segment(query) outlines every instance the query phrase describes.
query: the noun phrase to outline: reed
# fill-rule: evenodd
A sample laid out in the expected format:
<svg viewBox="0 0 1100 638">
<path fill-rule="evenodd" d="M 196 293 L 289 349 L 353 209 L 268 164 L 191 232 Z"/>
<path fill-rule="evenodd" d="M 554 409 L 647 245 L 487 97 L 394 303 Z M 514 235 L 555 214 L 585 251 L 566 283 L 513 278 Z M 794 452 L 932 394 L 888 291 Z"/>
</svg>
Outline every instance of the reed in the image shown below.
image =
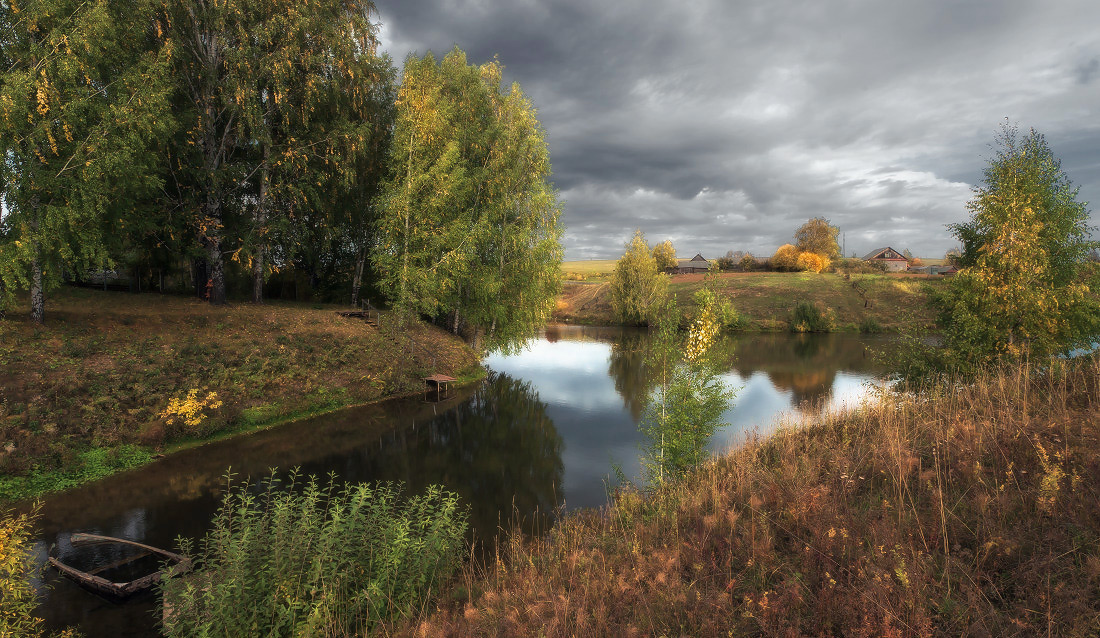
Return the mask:
<svg viewBox="0 0 1100 638">
<path fill-rule="evenodd" d="M 199 544 L 197 552 L 184 541 L 181 550 L 196 556 L 198 569 L 191 577 L 166 580 L 163 585 L 163 632 L 168 636 L 364 636 L 395 620 L 420 613 L 423 605 L 451 575 L 463 556 L 466 514 L 454 495 L 434 485 L 421 495 L 402 498 L 399 486 L 391 484 L 341 486 L 332 479 L 325 485 L 292 474 L 286 483 L 271 477 L 258 486 L 230 485 L 208 535 Z"/>
</svg>

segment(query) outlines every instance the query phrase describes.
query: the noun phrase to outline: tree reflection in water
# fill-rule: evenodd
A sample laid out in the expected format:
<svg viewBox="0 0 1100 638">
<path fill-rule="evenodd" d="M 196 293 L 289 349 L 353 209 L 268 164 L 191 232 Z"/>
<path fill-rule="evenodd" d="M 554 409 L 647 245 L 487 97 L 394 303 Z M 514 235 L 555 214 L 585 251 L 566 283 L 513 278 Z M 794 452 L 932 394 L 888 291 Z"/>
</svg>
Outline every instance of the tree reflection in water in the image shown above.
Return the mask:
<svg viewBox="0 0 1100 638">
<path fill-rule="evenodd" d="M 637 331 L 624 333 L 612 342 L 609 358 L 608 373 L 611 377 L 616 391 L 621 396 L 628 411 L 635 422 L 639 421 L 645 406 L 646 399 L 657 383 L 657 375 L 646 365 L 646 355 L 650 339 L 648 333 Z"/>
<path fill-rule="evenodd" d="M 491 373 L 469 398 L 435 416 L 418 420 L 413 427 L 399 427 L 354 459 L 344 458 L 345 467 L 337 470 L 344 480 L 391 480 L 404 482 L 411 493 L 419 493 L 429 484 L 438 483 L 459 494 L 461 502 L 470 505 L 470 524 L 479 539 L 492 539 L 499 526 L 510 528 L 509 511 L 528 531 L 549 529 L 561 497 L 559 490 L 563 477 L 562 439 L 530 383 L 498 373 Z M 308 464 L 303 470 L 312 471 Z"/>
<path fill-rule="evenodd" d="M 880 374 L 884 367 L 876 362 L 866 340 L 848 335 L 826 334 L 781 334 L 726 335 L 711 349 L 716 364 L 746 380 L 758 372 L 765 374 L 776 389 L 790 392 L 791 407 L 817 413 L 831 398 L 838 371 L 854 371 Z M 656 376 L 645 365 L 645 355 L 649 342 L 649 335 L 641 331 L 621 334 L 612 343 L 608 372 L 627 409 L 635 420 L 639 419 L 645 398 L 653 388 Z M 882 340 L 877 347 L 889 348 L 888 341 Z"/>
</svg>

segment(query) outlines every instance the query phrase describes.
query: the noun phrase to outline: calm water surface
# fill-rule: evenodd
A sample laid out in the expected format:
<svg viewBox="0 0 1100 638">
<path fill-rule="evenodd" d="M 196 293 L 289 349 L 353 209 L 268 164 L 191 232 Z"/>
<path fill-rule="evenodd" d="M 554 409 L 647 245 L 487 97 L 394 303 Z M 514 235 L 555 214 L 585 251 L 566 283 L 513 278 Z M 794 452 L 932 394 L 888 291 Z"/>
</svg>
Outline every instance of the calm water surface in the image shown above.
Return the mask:
<svg viewBox="0 0 1100 638">
<path fill-rule="evenodd" d="M 485 381 L 437 403 L 414 398 L 347 410 L 179 453 L 152 465 L 48 498 L 43 505 L 36 551 L 42 561 L 51 547 L 65 559 L 104 566 L 122 557 L 101 546 L 96 555 L 76 554 L 67 541 L 73 531 L 117 536 L 172 549 L 178 536 L 201 538 L 219 502 L 228 468 L 239 477 L 264 478 L 272 468 L 300 468 L 305 474 L 334 475 L 341 481 L 402 480 L 412 492 L 437 482 L 458 493 L 470 507 L 474 538 L 491 539 L 499 527 L 520 519 L 526 526 L 545 530 L 561 510 L 605 504 L 605 486 L 612 463 L 620 464 L 628 475 L 637 475 L 639 437 L 636 424 L 653 380 L 643 364 L 649 336 L 643 330 L 551 326 L 529 349 L 513 356 L 492 355 L 484 362 L 491 372 Z M 728 383 L 740 390 L 725 420 L 731 423 L 711 440 L 715 452 L 729 448 L 754 429 L 766 433 L 783 414 L 818 414 L 823 409 L 859 402 L 882 372 L 871 351 L 889 351 L 890 340 L 849 335 L 803 335 L 769 334 L 727 338 L 718 347 Z M 42 587 L 43 603 L 39 611 L 51 628 L 77 624 L 87 636 L 156 636 L 152 595 L 121 605 L 102 600 L 48 570 Z"/>
</svg>

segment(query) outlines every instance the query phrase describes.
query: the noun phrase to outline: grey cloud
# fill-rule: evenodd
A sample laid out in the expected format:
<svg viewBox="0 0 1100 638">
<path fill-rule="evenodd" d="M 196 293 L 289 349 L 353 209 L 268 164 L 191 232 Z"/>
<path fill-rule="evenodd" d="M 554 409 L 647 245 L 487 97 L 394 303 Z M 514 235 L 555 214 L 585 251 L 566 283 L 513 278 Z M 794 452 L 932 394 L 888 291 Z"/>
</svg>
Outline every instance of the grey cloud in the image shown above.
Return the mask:
<svg viewBox="0 0 1100 638">
<path fill-rule="evenodd" d="M 614 258 L 637 226 L 653 241 L 672 238 L 681 252 L 720 255 L 733 248 L 769 255 L 807 218 L 824 214 L 845 231 L 849 252 L 861 252 L 885 244 L 935 257 L 954 244 L 944 225 L 965 219 L 965 203 L 984 166 L 997 127 L 1004 119 L 1043 131 L 1085 200 L 1100 197 L 1100 125 L 1095 124 L 1099 101 L 1100 5 L 1091 0 L 886 3 L 870 0 L 825 3 L 811 0 L 592 3 L 585 0 L 392 1 L 378 4 L 391 53 L 399 62 L 408 51 L 444 53 L 457 43 L 474 63 L 500 56 L 508 81 L 517 80 L 536 105 L 550 145 L 555 182 L 563 194 L 566 258 Z"/>
</svg>

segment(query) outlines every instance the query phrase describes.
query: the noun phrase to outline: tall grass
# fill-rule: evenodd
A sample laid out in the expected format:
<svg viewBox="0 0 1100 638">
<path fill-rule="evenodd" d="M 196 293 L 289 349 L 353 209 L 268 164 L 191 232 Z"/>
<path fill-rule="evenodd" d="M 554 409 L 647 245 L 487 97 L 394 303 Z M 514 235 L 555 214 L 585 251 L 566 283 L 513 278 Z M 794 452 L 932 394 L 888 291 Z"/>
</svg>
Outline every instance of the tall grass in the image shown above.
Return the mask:
<svg viewBox="0 0 1100 638">
<path fill-rule="evenodd" d="M 294 474 L 286 485 L 271 477 L 256 489 L 229 486 L 210 533 L 200 543 L 195 574 L 163 583 L 164 634 L 171 636 L 353 636 L 368 634 L 388 622 L 419 613 L 422 606 L 456 568 L 463 554 L 466 513 L 453 494 L 432 485 L 425 494 L 402 500 L 399 487 L 391 484 L 338 486 L 332 479 L 324 487 L 311 477 L 301 486 Z M 183 551 L 193 553 L 186 542 Z"/>
<path fill-rule="evenodd" d="M 1100 620 L 1100 361 L 1053 361 L 1040 371 L 1019 367 L 989 371 L 971 384 L 945 383 L 911 395 L 884 394 L 860 409 L 784 426 L 768 438 L 756 438 L 685 478 L 649 494 L 623 490 L 608 508 L 566 517 L 542 540 L 511 540 L 502 559 L 483 571 L 464 574 L 468 596 L 406 626 L 403 633 L 417 636 L 730 635 L 958 636 L 1096 636 Z"/>
</svg>

